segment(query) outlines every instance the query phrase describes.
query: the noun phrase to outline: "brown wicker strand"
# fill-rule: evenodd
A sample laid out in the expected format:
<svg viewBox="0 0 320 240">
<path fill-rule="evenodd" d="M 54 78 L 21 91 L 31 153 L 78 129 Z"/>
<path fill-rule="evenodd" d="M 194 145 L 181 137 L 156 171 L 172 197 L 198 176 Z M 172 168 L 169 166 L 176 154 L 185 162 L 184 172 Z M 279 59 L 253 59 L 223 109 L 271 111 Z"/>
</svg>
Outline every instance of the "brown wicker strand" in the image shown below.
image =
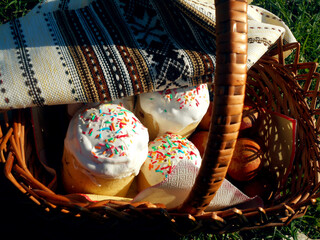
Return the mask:
<svg viewBox="0 0 320 240">
<path fill-rule="evenodd" d="M 205 153 L 200 170 L 195 183 L 188 197 L 182 205 L 179 210 L 185 212 L 189 212 L 193 214 L 200 213 L 206 208 L 215 195 L 225 177 L 233 152 L 240 125 L 245 91 L 245 82 L 247 69 L 246 65 L 247 57 L 247 31 L 245 26 L 245 31 L 239 31 L 238 25 L 242 26 L 247 24 L 247 1 L 216 1 L 217 35 L 217 61 L 215 81 L 215 96 L 209 136 Z"/>
<path fill-rule="evenodd" d="M 25 137 L 24 132 L 24 121 L 21 121 L 21 116 L 18 123 L 19 124 L 14 124 L 13 131 L 13 135 L 11 135 L 9 139 L 10 141 L 11 146 L 19 166 L 20 166 L 23 171 L 19 169 L 21 173 L 29 182 L 33 183 L 36 187 L 52 193 L 54 192 L 48 188 L 43 184 L 36 179 L 34 177 L 30 171 L 29 170 L 26 163 L 24 148 L 24 139 L 21 139 Z"/>
<path fill-rule="evenodd" d="M 4 163 L 6 162 L 4 154 L 4 151 L 7 151 L 7 143 L 9 140 L 13 132 L 13 128 L 10 128 L 4 137 L 2 137 L 0 146 L 1 158 L 1 162 Z"/>
</svg>

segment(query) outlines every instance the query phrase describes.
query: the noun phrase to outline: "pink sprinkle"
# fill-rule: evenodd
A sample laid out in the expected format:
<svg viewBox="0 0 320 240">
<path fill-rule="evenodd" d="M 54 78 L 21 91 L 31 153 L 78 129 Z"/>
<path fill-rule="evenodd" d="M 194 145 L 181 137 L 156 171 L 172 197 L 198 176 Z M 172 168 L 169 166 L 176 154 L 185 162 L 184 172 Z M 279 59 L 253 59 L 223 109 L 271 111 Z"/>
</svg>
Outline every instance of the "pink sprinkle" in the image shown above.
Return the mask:
<svg viewBox="0 0 320 240">
<path fill-rule="evenodd" d="M 168 166 L 160 168 L 160 170 L 162 170 L 170 168 L 170 166 Z"/>
<path fill-rule="evenodd" d="M 129 134 L 124 134 L 126 135 L 118 135 L 117 138 L 129 137 Z"/>
</svg>

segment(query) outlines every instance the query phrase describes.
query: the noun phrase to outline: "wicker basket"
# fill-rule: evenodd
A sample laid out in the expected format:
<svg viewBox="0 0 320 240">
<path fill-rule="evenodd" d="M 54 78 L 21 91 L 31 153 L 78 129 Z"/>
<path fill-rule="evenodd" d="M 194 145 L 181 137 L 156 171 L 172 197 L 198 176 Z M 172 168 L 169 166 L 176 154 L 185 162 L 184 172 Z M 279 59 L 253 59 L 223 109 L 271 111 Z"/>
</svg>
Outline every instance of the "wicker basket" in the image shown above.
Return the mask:
<svg viewBox="0 0 320 240">
<path fill-rule="evenodd" d="M 247 34 L 247 3 L 242 0 L 216 1 L 217 21 L 217 60 L 216 75 L 214 87 L 215 95 L 210 135 L 200 171 L 190 195 L 180 207 L 168 210 L 164 205 L 145 202 L 131 204 L 125 201 L 107 200 L 92 202 L 69 195 L 62 195 L 54 192 L 49 184 L 42 180 L 41 173 L 36 175 L 29 163 L 36 163 L 36 154 L 34 148 L 32 127 L 28 120 L 28 110 L 13 110 L 13 121 L 8 120 L 8 112 L 4 113 L 5 125 L 2 126 L 3 134 L 0 147 L 1 159 L 5 164 L 5 174 L 15 187 L 45 210 L 72 224 L 76 221 L 87 224 L 96 229 L 119 231 L 126 229 L 157 231 L 169 230 L 181 234 L 187 234 L 201 231 L 215 233 L 224 233 L 270 226 L 284 225 L 305 214 L 308 205 L 315 203 L 319 195 L 320 179 L 318 134 L 320 125 L 318 104 L 320 75 L 315 72 L 317 64 L 313 63 L 299 63 L 299 44 L 283 45 L 280 39 L 276 48 L 270 51 L 247 72 L 246 66 Z M 264 208 L 237 209 L 233 208 L 212 212 L 204 211 L 225 178 L 239 130 L 244 100 L 262 111 L 270 110 L 287 115 L 297 120 L 298 129 L 297 136 L 297 149 L 293 166 L 286 181 L 279 180 Z M 295 61 L 291 64 L 285 64 L 283 54 L 290 50 L 295 52 Z"/>
</svg>

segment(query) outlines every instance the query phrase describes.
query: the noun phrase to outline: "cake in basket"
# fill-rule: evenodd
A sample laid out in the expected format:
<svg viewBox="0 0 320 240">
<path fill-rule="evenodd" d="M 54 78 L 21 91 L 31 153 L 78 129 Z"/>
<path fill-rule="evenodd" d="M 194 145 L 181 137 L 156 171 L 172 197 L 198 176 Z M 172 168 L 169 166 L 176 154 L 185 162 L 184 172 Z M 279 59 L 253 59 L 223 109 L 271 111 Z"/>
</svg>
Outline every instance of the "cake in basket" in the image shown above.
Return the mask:
<svg viewBox="0 0 320 240">
<path fill-rule="evenodd" d="M 147 157 L 148 151 L 148 131 L 135 116 L 132 112 L 118 105 L 108 104 L 102 104 L 94 108 L 88 109 L 81 109 L 72 119 L 69 125 L 64 145 L 63 168 L 62 176 L 65 189 L 69 192 L 78 193 L 88 193 L 117 196 L 125 196 L 134 178 L 139 172 L 141 166 Z"/>
<path fill-rule="evenodd" d="M 194 131 L 207 111 L 209 106 L 209 93 L 207 84 L 201 84 L 201 85 L 193 87 L 170 89 L 165 91 L 140 94 L 138 96 L 135 113 L 141 122 L 148 128 L 149 131 L 150 141 L 168 132 L 178 134 L 182 136 L 187 137 Z"/>
</svg>

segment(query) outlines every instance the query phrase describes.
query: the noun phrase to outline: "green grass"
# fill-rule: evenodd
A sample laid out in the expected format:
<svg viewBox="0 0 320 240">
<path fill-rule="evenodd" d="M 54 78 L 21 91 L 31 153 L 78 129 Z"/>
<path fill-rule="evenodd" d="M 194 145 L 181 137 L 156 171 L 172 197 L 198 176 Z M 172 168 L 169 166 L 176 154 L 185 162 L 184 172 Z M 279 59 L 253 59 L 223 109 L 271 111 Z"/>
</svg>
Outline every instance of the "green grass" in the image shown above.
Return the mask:
<svg viewBox="0 0 320 240">
<path fill-rule="evenodd" d="M 254 0 L 252 4 L 262 7 L 277 15 L 279 17 L 288 25 L 291 30 L 297 41 L 301 43 L 301 55 L 300 62 L 319 62 L 320 52 L 320 0 Z"/>
<path fill-rule="evenodd" d="M 36 4 L 42 1 L 40 0 L 0 0 L 0 23 L 3 23 L 13 18 L 15 18 L 21 16 L 25 14 Z"/>
<path fill-rule="evenodd" d="M 300 62 L 319 62 L 320 54 L 320 0 L 255 0 L 252 4 L 260 6 L 272 12 L 282 19 L 289 27 L 300 44 L 301 42 L 301 53 Z M 320 204 L 314 206 L 310 206 L 306 214 L 303 218 L 297 219 L 287 226 L 268 228 L 230 234 L 216 235 L 206 234 L 202 233 L 194 236 L 182 237 L 181 240 L 206 240 L 210 239 L 217 240 L 254 239 L 268 239 L 272 240 L 283 239 L 298 239 L 299 232 L 303 232 L 307 236 L 312 239 L 320 239 Z M 4 23 L 13 18 L 21 16 L 27 13 L 36 3 L 40 2 L 40 0 L 0 0 L 0 23 Z"/>
</svg>

